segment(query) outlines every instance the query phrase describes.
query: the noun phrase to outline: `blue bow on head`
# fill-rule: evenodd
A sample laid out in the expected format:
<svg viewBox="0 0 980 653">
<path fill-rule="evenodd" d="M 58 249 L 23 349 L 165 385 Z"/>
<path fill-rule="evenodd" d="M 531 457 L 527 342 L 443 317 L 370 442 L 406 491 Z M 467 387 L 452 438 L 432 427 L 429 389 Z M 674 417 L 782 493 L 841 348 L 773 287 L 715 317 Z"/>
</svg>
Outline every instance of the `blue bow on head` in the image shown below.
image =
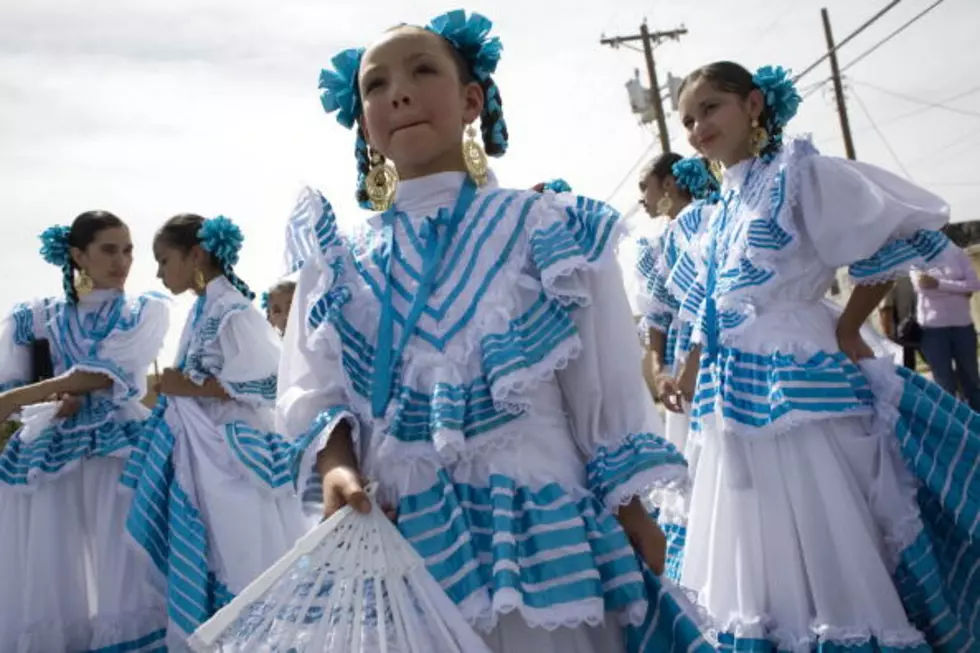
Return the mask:
<svg viewBox="0 0 980 653">
<path fill-rule="evenodd" d="M 331 60 L 336 70 L 323 69 L 320 74 L 319 83 L 321 102 L 326 113 L 337 112 L 337 121 L 347 129 L 352 128 L 361 113 L 361 105 L 357 80 L 361 59 L 365 51 L 365 48 L 352 48 L 343 51 L 335 56 Z"/>
<path fill-rule="evenodd" d="M 42 245 L 40 252 L 44 260 L 48 263 L 62 268 L 69 264 L 70 258 L 70 247 L 69 242 L 70 228 L 66 226 L 56 225 L 46 229 L 41 233 L 40 238 Z"/>
<path fill-rule="evenodd" d="M 467 18 L 465 10 L 454 10 L 434 18 L 425 29 L 443 37 L 452 44 L 469 66 L 471 72 L 478 80 L 483 81 L 495 72 L 502 52 L 502 43 L 498 37 L 489 37 L 489 33 L 492 28 L 492 22 L 481 14 L 473 13 Z"/>
<path fill-rule="evenodd" d="M 237 264 L 244 237 L 239 227 L 228 218 L 224 216 L 219 216 L 214 218 L 205 220 L 197 235 L 200 240 L 202 249 L 215 256 L 227 269 Z"/>
<path fill-rule="evenodd" d="M 796 114 L 801 103 L 802 99 L 789 75 L 789 71 L 780 66 L 763 66 L 757 70 L 753 77 L 753 81 L 763 94 L 767 111 L 768 120 L 765 126 L 775 147 L 767 148 L 768 153 L 763 155 L 763 159 L 767 161 L 772 159 L 774 152 L 778 150 L 782 142 L 782 131 L 789 122 Z"/>
<path fill-rule="evenodd" d="M 706 199 L 714 192 L 718 190 L 718 182 L 710 172 L 701 157 L 691 157 L 680 160 L 672 166 L 671 172 L 677 185 L 688 192 L 694 199 Z"/>
<path fill-rule="evenodd" d="M 557 178 L 547 182 L 543 186 L 543 190 L 550 191 L 557 193 L 563 193 L 572 192 L 571 186 L 564 180 L 560 178 Z"/>
</svg>

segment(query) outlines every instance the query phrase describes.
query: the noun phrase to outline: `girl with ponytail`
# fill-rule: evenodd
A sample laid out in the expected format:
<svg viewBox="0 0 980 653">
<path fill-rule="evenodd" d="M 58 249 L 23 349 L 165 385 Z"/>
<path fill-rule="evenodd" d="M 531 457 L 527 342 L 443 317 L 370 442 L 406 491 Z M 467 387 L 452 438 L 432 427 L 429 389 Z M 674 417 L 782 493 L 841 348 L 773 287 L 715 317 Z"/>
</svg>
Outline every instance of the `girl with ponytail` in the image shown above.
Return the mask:
<svg viewBox="0 0 980 653">
<path fill-rule="evenodd" d="M 126 295 L 125 286 L 133 259 L 133 248 L 128 228 L 116 215 L 99 210 L 79 215 L 70 227 L 54 226 L 42 233 L 42 257 L 60 270 L 63 295 L 18 305 L 0 328 L 0 423 L 17 414 L 22 425 L 0 454 L 0 583 L 5 589 L 0 595 L 0 650 L 37 651 L 144 650 L 162 647 L 166 622 L 164 599 L 152 582 L 152 566 L 125 538 L 125 524 L 132 498 L 119 490 L 120 477 L 149 412 L 139 401 L 146 393 L 147 370 L 160 351 L 170 318 L 166 299 L 156 294 Z"/>
<path fill-rule="evenodd" d="M 244 238 L 240 229 L 225 216 L 208 219 L 184 213 L 168 220 L 157 233 L 153 245 L 160 280 L 175 296 L 188 291 L 197 296 L 182 332 L 175 364 L 163 370 L 156 382 L 159 402 L 128 467 L 125 481 L 137 496 L 128 524 L 129 532 L 155 562 L 160 583 L 166 587 L 170 622 L 166 640 L 172 649 L 182 650 L 190 633 L 283 554 L 306 529 L 287 446 L 274 431 L 273 410 L 277 384 L 281 339 L 253 302 L 254 295 L 235 270 Z"/>
</svg>

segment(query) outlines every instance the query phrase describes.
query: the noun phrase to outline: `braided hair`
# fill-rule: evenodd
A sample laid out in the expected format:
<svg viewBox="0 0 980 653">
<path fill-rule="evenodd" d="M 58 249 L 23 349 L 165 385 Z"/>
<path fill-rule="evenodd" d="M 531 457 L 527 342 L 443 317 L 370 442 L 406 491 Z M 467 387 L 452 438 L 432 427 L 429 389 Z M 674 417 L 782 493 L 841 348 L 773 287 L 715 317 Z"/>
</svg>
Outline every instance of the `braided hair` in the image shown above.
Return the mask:
<svg viewBox="0 0 980 653">
<path fill-rule="evenodd" d="M 78 297 L 75 287 L 75 270 L 79 269 L 71 254 L 72 249 L 84 250 L 92 244 L 100 232 L 108 229 L 126 227 L 125 223 L 112 213 L 105 211 L 89 211 L 78 215 L 69 227 L 51 227 L 41 235 L 42 245 L 41 253 L 45 260 L 61 269 L 63 289 L 66 299 L 73 304 L 77 303 Z"/>
<path fill-rule="evenodd" d="M 155 237 L 155 242 L 160 242 L 186 253 L 194 247 L 203 245 L 199 233 L 206 220 L 201 215 L 185 213 L 172 217 L 160 228 Z M 219 270 L 238 291 L 249 300 L 254 300 L 255 295 L 244 281 L 233 271 L 233 263 L 223 259 L 210 252 L 206 252 L 210 263 L 215 269 Z"/>
<path fill-rule="evenodd" d="M 754 90 L 760 90 L 756 84 L 752 73 L 741 65 L 730 61 L 719 61 L 698 68 L 685 77 L 678 91 L 682 92 L 687 86 L 701 79 L 706 81 L 719 91 L 725 93 L 733 93 L 744 99 Z M 782 145 L 783 126 L 774 119 L 772 108 L 764 102 L 762 111 L 758 119 L 760 125 L 764 127 L 769 137 L 765 146 L 758 155 L 765 160 L 778 153 Z"/>
<path fill-rule="evenodd" d="M 641 193 L 645 192 L 646 184 L 650 177 L 655 177 L 661 184 L 668 176 L 672 176 L 672 169 L 675 164 L 684 158 L 675 152 L 664 152 L 659 155 L 644 167 L 641 172 L 639 184 Z M 685 189 L 679 187 L 680 191 L 686 193 Z"/>
</svg>

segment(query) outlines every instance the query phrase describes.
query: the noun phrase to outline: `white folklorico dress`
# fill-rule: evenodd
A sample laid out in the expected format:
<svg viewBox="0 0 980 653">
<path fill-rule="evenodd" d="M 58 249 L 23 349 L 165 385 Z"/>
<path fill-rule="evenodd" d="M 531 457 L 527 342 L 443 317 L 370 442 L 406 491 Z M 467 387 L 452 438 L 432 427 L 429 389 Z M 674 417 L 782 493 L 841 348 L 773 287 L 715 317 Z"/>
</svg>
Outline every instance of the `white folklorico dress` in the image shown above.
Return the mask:
<svg viewBox="0 0 980 653">
<path fill-rule="evenodd" d="M 124 483 L 136 493 L 127 529 L 153 561 L 167 585 L 169 624 L 167 639 L 170 650 L 183 650 L 188 636 L 287 551 L 307 529 L 295 483 L 297 461 L 285 440 L 273 431 L 275 398 L 280 350 L 279 338 L 260 312 L 222 275 L 212 280 L 193 306 L 181 338 L 177 367 L 197 385 L 214 377 L 232 398 L 228 401 L 166 396 L 157 407 L 125 472 Z"/>
<path fill-rule="evenodd" d="M 327 204 L 316 218 L 317 257 L 303 266 L 284 343 L 278 407 L 282 432 L 308 450 L 301 471 L 311 472 L 316 455 L 341 419 L 350 424 L 362 473 L 381 484 L 380 496 L 398 509 L 397 527 L 426 560 L 428 568 L 472 625 L 485 632 L 489 647 L 498 652 L 619 651 L 663 651 L 672 644 L 687 650 L 711 650 L 698 631 L 697 615 L 682 593 L 644 571 L 613 513 L 633 496 L 687 481 L 682 455 L 660 437 L 662 425 L 641 377 L 639 345 L 614 254 L 618 215 L 605 205 L 586 198 L 499 189 L 494 182 L 475 191 L 462 173 L 444 173 L 400 183 L 394 210 L 373 217 L 352 236 L 341 235 Z M 402 341 L 403 325 L 418 314 L 416 328 Z M 391 371 L 379 341 L 392 347 Z"/>
<path fill-rule="evenodd" d="M 54 403 L 26 408 L 20 416 L 25 425 L 13 436 L 0 457 L 0 651 L 22 653 L 80 652 L 89 650 L 156 651 L 162 646 L 167 616 L 163 595 L 152 583 L 152 569 L 125 538 L 125 523 L 131 500 L 118 486 L 127 458 L 150 411 L 139 403 L 146 390 L 146 371 L 160 351 L 168 327 L 169 309 L 166 299 L 157 295 L 126 296 L 119 291 L 97 291 L 81 298 L 77 304 L 54 298 L 18 305 L 0 329 L 0 386 L 6 389 L 28 383 L 32 376 L 31 347 L 40 339 L 48 342 L 55 375 L 77 370 L 107 375 L 113 387 L 84 395 L 80 411 L 65 419 L 54 417 Z"/>
<path fill-rule="evenodd" d="M 722 650 L 977 651 L 980 620 L 980 502 L 980 416 L 927 380 L 880 358 L 855 365 L 839 350 L 835 334 L 836 314 L 823 300 L 838 267 L 847 266 L 855 284 L 872 284 L 890 280 L 932 260 L 948 243 L 936 230 L 946 222 L 949 209 L 941 199 L 879 168 L 819 155 L 808 140 L 791 140 L 769 164 L 757 159 L 743 162 L 725 172 L 721 201 L 698 243 L 676 265 L 669 282 L 704 349 L 691 423 L 703 440 L 691 501 L 682 580 L 720 625 Z"/>
</svg>

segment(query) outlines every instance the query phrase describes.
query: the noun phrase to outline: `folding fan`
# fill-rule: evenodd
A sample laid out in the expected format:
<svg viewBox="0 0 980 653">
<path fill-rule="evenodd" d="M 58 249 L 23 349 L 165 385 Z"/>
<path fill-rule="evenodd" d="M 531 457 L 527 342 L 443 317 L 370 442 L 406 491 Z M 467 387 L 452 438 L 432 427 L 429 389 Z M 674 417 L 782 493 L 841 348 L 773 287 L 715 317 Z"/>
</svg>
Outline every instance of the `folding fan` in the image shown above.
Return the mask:
<svg viewBox="0 0 980 653">
<path fill-rule="evenodd" d="M 196 653 L 315 653 L 490 653 L 486 645 L 464 619 L 460 611 L 425 568 L 423 561 L 371 498 L 372 510 L 365 516 L 345 507 L 299 540 L 292 550 L 265 572 L 191 636 L 189 644 Z"/>
</svg>

